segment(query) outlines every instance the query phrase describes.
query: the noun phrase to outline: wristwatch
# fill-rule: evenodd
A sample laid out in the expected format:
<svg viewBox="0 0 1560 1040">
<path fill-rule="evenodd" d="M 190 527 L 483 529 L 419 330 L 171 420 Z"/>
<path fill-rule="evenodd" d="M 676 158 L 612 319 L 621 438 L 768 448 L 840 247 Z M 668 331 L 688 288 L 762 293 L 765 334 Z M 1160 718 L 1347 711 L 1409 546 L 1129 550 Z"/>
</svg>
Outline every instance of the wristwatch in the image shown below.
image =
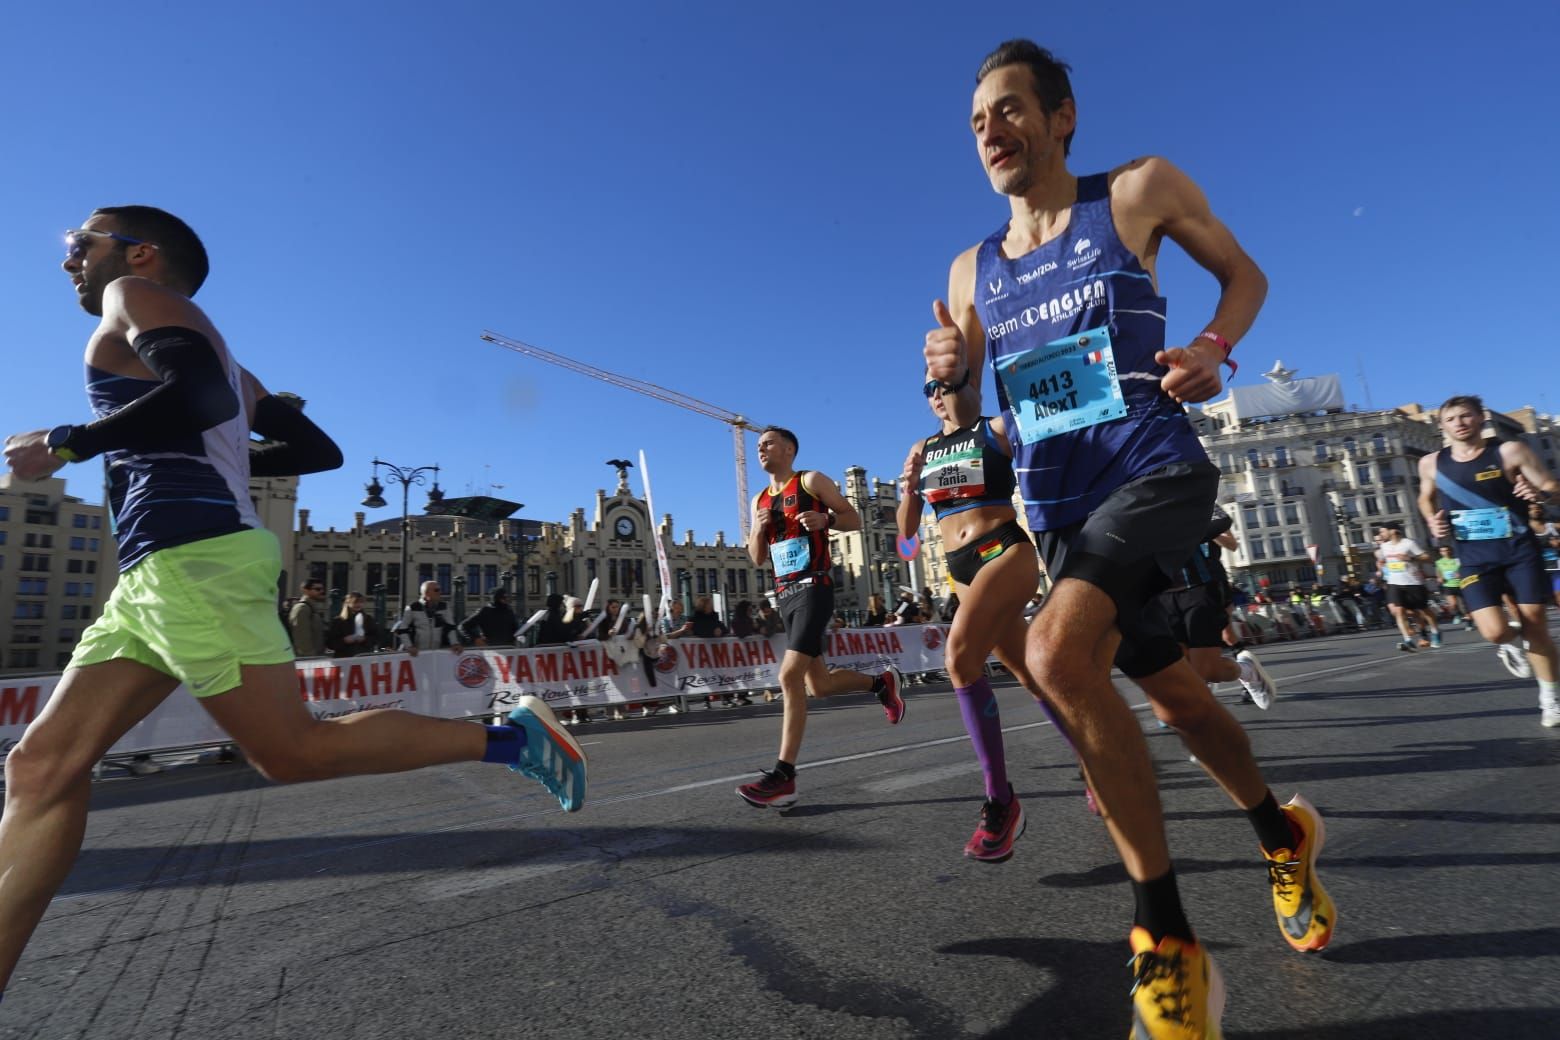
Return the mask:
<svg viewBox="0 0 1560 1040">
<path fill-rule="evenodd" d="M 50 452 L 66 462 L 73 463 L 81 461 L 80 456 L 65 445 L 74 431 L 73 426 L 67 424 L 54 427 L 48 433 L 46 439 L 46 445 Z"/>
</svg>

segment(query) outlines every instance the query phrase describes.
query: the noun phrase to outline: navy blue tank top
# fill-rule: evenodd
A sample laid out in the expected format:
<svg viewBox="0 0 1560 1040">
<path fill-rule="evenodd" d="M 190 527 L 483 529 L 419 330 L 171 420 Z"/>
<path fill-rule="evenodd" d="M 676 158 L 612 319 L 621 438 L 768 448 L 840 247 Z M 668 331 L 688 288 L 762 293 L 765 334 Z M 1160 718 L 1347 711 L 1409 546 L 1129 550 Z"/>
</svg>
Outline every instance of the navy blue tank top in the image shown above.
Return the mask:
<svg viewBox="0 0 1560 1040">
<path fill-rule="evenodd" d="M 1436 456 L 1436 487 L 1441 508 L 1447 511 L 1457 545 L 1457 557 L 1464 566 L 1506 561 L 1515 545 L 1529 543 L 1537 548 L 1537 537 L 1526 522 L 1527 503 L 1517 495 L 1501 461 L 1498 441 L 1489 441 L 1476 457 L 1464 463 L 1452 459 L 1451 449 L 1442 449 Z"/>
<path fill-rule="evenodd" d="M 201 433 L 167 440 L 151 449 L 111 449 L 103 454 L 111 522 L 117 544 L 120 572 L 126 571 L 154 551 L 262 526 L 248 493 L 250 436 L 245 408 L 241 407 L 236 417 Z M 87 365 L 86 387 L 91 407 L 99 419 L 109 415 L 157 387 L 160 382 L 111 374 Z M 222 359 L 235 392 L 243 400 L 238 367 L 225 355 Z"/>
<path fill-rule="evenodd" d="M 1010 506 L 1015 483 L 1011 460 L 996 442 L 988 417 L 981 417 L 973 424 L 947 434 L 937 433 L 923 442 L 924 461 L 920 483 L 923 500 L 931 506 L 937 520 L 969 509 L 986 506 Z"/>
<path fill-rule="evenodd" d="M 977 255 L 975 306 L 983 327 L 1029 526 L 1036 531 L 1058 529 L 1086 518 L 1111 492 L 1136 478 L 1172 463 L 1208 461 L 1182 406 L 1164 393 L 1159 383 L 1169 369 L 1154 362 L 1154 355 L 1164 348 L 1166 301 L 1157 295 L 1152 278 L 1117 235 L 1111 209 L 1107 173 L 1081 177 L 1065 233 L 1012 261 L 1001 255 L 1008 224 L 983 241 Z M 1108 329 L 1124 415 L 1060 431 L 1028 444 L 1023 444 L 1003 375 L 1004 364 L 1054 341 L 1100 328 Z M 1067 373 L 1052 373 L 1053 407 L 1066 408 L 1073 378 Z M 1100 361 L 1085 344 L 1084 353 L 1091 361 Z"/>
</svg>

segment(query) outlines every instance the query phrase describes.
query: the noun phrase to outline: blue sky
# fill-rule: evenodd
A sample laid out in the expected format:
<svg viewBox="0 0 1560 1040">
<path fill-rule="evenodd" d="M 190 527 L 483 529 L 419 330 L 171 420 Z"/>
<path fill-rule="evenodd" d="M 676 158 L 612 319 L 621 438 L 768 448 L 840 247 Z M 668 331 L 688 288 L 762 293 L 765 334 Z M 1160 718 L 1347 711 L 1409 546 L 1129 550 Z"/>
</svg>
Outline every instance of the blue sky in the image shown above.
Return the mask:
<svg viewBox="0 0 1560 1040">
<path fill-rule="evenodd" d="M 703 539 L 737 532 L 729 434 L 716 422 L 505 352 L 478 339 L 485 327 L 799 432 L 802 465 L 839 477 L 850 463 L 891 478 L 929 418 L 919 391 L 921 341 L 953 255 L 999 226 L 1008 212 L 980 172 L 967 122 L 974 68 L 999 40 L 1029 35 L 1072 63 L 1081 119 L 1070 166 L 1082 174 L 1157 152 L 1189 171 L 1271 280 L 1268 304 L 1239 353 L 1245 383 L 1279 359 L 1307 374 L 1341 371 L 1349 400 L 1378 407 L 1481 391 L 1493 406 L 1560 410 L 1552 380 L 1557 102 L 1552 53 L 1560 22 L 1553 4 L 1313 4 L 1271 13 L 1251 4 L 993 5 L 955 19 L 952 4 L 798 4 L 747 11 L 734 4 L 169 3 L 18 5 L 0 41 L 5 150 L 0 189 L 10 233 L 0 260 L 9 323 L 0 416 L 5 433 L 86 420 L 79 353 L 91 326 L 59 268 L 62 232 L 102 204 L 160 204 L 191 221 L 213 253 L 213 275 L 199 297 L 239 358 L 273 388 L 297 391 L 347 455 L 343 470 L 305 479 L 299 498 L 319 526 L 351 524 L 374 454 L 405 465 L 441 464 L 449 493 L 489 491 L 527 503 L 523 516 L 559 520 L 615 481 L 604 459 L 649 453 L 658 508 Z M 1216 285 L 1170 246 L 1160 262 L 1172 339 L 1194 336 L 1213 309 Z M 70 493 L 101 500 L 96 465 L 68 470 Z"/>
</svg>

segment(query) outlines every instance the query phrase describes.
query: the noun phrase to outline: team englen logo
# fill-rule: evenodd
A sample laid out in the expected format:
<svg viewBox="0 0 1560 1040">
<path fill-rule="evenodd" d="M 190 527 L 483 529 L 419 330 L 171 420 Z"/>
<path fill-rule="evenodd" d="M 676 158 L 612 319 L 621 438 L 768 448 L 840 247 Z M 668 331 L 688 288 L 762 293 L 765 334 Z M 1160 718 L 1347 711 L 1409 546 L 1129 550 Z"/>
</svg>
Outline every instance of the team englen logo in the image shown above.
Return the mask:
<svg viewBox="0 0 1560 1040">
<path fill-rule="evenodd" d="M 1063 320 L 1075 318 L 1088 309 L 1106 303 L 1105 282 L 1098 279 L 1053 298 L 989 325 L 986 330 L 989 340 L 995 341 L 1022 328 L 1031 328 L 1044 321 L 1054 324 Z"/>
</svg>

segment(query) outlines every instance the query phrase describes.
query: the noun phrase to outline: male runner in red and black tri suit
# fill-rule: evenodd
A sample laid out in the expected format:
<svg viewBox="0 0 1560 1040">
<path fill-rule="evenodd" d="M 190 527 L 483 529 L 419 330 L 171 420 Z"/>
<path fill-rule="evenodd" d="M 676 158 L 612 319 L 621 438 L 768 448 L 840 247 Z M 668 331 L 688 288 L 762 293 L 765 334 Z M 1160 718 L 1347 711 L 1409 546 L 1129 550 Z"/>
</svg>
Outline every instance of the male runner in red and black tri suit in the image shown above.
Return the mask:
<svg viewBox="0 0 1560 1040">
<path fill-rule="evenodd" d="M 773 426 L 762 431 L 758 443 L 760 465 L 770 477 L 769 485 L 755 497 L 748 551 L 756 566 L 769 562 L 774 566 L 777 604 L 784 619 L 788 643 L 779 674 L 785 704 L 779 753 L 774 769 L 763 771 L 760 780 L 739 786 L 736 793 L 753 806 L 787 809 L 796 803 L 795 767 L 805 729 L 808 691 L 818 697 L 871 690 L 883 704 L 889 723 L 898 724 L 905 712 L 900 671 L 892 665 L 876 677 L 848 670 L 829 671 L 823 659 L 825 639 L 835 607 L 828 530 L 859 531 L 862 519 L 831 479 L 817 472 L 793 469 L 799 441 L 791 431 Z"/>
</svg>

